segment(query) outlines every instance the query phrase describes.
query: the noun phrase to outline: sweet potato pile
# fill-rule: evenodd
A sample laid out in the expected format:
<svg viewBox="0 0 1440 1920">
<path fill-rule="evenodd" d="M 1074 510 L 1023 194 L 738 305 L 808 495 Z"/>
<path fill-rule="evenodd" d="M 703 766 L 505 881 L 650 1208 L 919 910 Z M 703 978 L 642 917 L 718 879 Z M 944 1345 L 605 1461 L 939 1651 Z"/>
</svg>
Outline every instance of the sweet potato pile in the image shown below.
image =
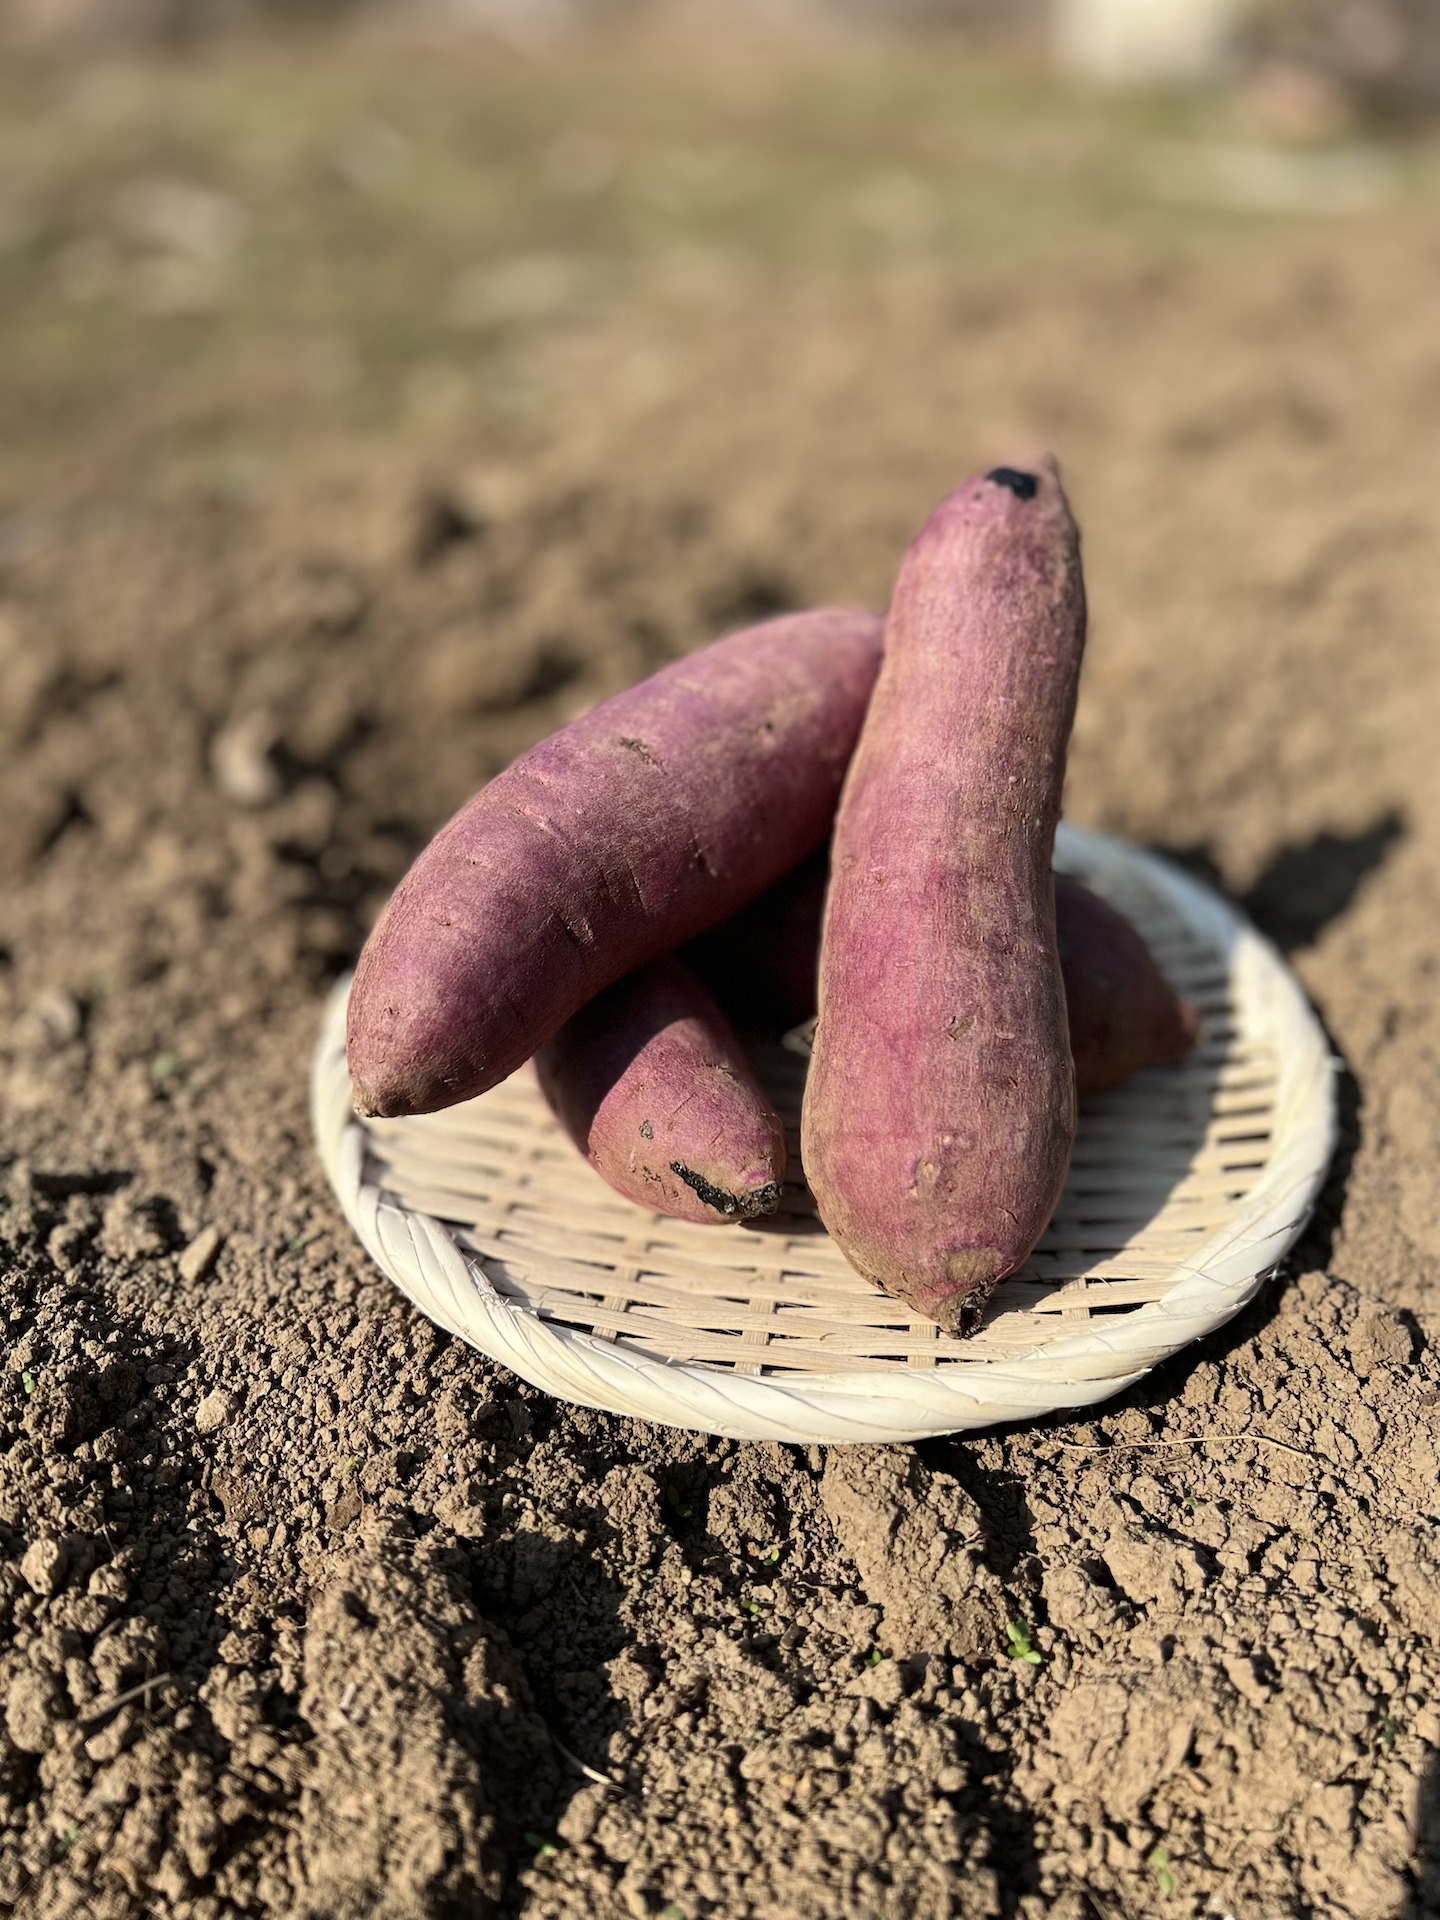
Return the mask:
<svg viewBox="0 0 1440 1920">
<path fill-rule="evenodd" d="M 785 1132 L 752 1070 L 736 1028 L 781 1030 L 819 1011 L 802 1125 L 805 1172 L 828 1230 L 859 1271 L 949 1330 L 972 1328 L 995 1285 L 1024 1262 L 1046 1226 L 1067 1175 L 1077 1099 L 1189 1048 L 1197 1026 L 1127 922 L 1051 864 L 1086 623 L 1078 537 L 1053 460 L 1046 456 L 978 474 L 939 506 L 904 558 L 887 618 L 848 609 L 786 616 L 719 641 L 586 714 L 520 758 L 463 807 L 415 862 L 364 947 L 351 994 L 347 1051 L 359 1113 L 390 1116 L 434 1110 L 481 1094 L 533 1056 L 544 1095 L 576 1145 L 615 1189 L 648 1208 L 703 1223 L 752 1219 L 778 1206 L 786 1171 Z"/>
</svg>

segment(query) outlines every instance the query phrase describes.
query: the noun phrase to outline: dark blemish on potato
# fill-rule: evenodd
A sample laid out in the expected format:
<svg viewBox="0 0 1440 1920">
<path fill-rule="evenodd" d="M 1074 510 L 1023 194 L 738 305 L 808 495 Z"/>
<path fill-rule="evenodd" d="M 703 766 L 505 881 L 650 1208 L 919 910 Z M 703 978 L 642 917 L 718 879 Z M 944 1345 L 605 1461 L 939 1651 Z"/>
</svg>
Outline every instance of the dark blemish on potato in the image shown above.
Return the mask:
<svg viewBox="0 0 1440 1920">
<path fill-rule="evenodd" d="M 974 1028 L 977 1018 L 973 1015 L 961 1016 L 957 1015 L 946 1024 L 945 1031 L 948 1037 L 957 1041 L 967 1035 Z"/>
<path fill-rule="evenodd" d="M 653 1140 L 654 1135 L 653 1131 L 653 1127 L 650 1121 L 646 1120 L 642 1122 L 639 1130 L 642 1137 L 648 1140 Z"/>
<path fill-rule="evenodd" d="M 663 763 L 641 739 L 621 736 L 618 742 L 622 747 L 643 760 L 646 764 L 663 771 Z"/>
<path fill-rule="evenodd" d="M 696 1192 L 703 1203 L 725 1216 L 733 1218 L 751 1219 L 774 1212 L 779 1203 L 780 1187 L 775 1183 L 770 1183 L 743 1195 L 738 1195 L 716 1187 L 681 1162 L 671 1162 L 671 1170 Z"/>
<path fill-rule="evenodd" d="M 562 914 L 557 914 L 556 919 L 563 933 L 582 953 L 587 952 L 594 944 L 594 933 L 589 923 L 578 916 L 573 923 Z"/>
<path fill-rule="evenodd" d="M 1038 481 L 1034 475 L 1008 467 L 998 467 L 984 475 L 987 480 L 1012 491 L 1021 501 L 1028 502 L 1034 498 L 1038 490 Z"/>
</svg>

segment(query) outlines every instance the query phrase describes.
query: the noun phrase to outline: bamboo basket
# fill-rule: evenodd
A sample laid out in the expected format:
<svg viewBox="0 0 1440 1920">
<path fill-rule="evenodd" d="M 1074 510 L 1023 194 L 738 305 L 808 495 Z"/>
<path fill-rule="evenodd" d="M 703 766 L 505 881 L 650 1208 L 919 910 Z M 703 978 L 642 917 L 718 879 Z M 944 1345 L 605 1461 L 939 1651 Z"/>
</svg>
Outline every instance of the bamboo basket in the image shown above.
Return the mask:
<svg viewBox="0 0 1440 1920">
<path fill-rule="evenodd" d="M 352 1113 L 343 1044 L 347 980 L 331 994 L 312 1070 L 312 1118 L 322 1161 L 345 1214 L 374 1260 L 430 1319 L 560 1399 L 694 1430 L 794 1442 L 899 1442 L 1097 1404 L 1228 1320 L 1251 1299 L 1302 1230 L 1332 1154 L 1335 1130 L 1334 1063 L 1320 1025 L 1279 954 L 1219 897 L 1160 859 L 1096 833 L 1061 825 L 1055 866 L 1082 879 L 1130 918 L 1175 986 L 1202 1009 L 1203 1040 L 1185 1061 L 1154 1068 L 1083 1104 L 1068 1182 L 1054 1219 L 1032 1258 L 996 1293 L 980 1330 L 966 1340 L 944 1334 L 854 1272 L 823 1230 L 799 1167 L 798 1121 L 807 1060 L 780 1044 L 757 1053 L 756 1066 L 791 1133 L 791 1173 L 778 1214 L 755 1223 L 697 1226 L 648 1213 L 611 1191 L 579 1156 L 549 1114 L 529 1066 L 482 1097 L 437 1114 L 399 1121 L 362 1121 Z"/>
</svg>

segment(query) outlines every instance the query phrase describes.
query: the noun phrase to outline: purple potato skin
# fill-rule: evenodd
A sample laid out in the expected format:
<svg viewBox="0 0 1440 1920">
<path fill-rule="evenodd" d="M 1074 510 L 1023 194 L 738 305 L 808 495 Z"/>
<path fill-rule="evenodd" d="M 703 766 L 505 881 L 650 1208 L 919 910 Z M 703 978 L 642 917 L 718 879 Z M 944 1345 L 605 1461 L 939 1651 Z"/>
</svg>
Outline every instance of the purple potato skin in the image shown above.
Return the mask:
<svg viewBox="0 0 1440 1920">
<path fill-rule="evenodd" d="M 1078 1098 L 1106 1091 L 1144 1067 L 1181 1058 L 1194 1045 L 1200 1027 L 1197 1009 L 1177 995 L 1161 973 L 1139 932 L 1115 909 L 1071 877 L 1055 875 L 1057 942 L 1066 997 L 1070 1041 Z"/>
<path fill-rule="evenodd" d="M 756 1080 L 740 1043 L 716 1002 L 688 969 L 668 958 L 627 975 L 570 1018 L 540 1049 L 534 1061 L 542 1092 L 571 1139 L 612 1188 L 647 1209 L 701 1224 L 721 1224 L 771 1214 L 778 1204 L 787 1159 L 784 1127 Z"/>
<path fill-rule="evenodd" d="M 838 808 L 820 962 L 817 1033 L 801 1128 L 805 1170 L 825 1225 L 855 1267 L 920 1314 L 955 1332 L 973 1330 L 995 1285 L 1024 1261 L 1048 1223 L 1063 1188 L 1075 1129 L 1076 1097 L 1055 921 L 1052 854 L 1086 626 L 1078 535 L 1050 456 L 974 477 L 941 504 L 909 550 L 899 574 L 886 631 L 884 662 Z"/>
<path fill-rule="evenodd" d="M 1174 992 L 1156 965 L 1142 937 L 1118 911 L 1071 876 L 1055 874 L 1056 929 L 1077 1095 L 1081 1099 L 1113 1087 L 1144 1067 L 1182 1057 L 1194 1043 L 1199 1027 L 1197 1012 Z M 818 961 L 829 855 L 822 849 L 734 917 L 684 949 L 684 956 L 733 1020 L 763 1028 L 789 1028 L 807 1021 L 816 1011 Z"/>
<path fill-rule="evenodd" d="M 597 707 L 524 754 L 464 806 L 416 859 L 364 945 L 350 996 L 347 1048 L 357 1113 L 387 1117 L 432 1111 L 481 1094 L 516 1069 L 603 988 L 734 913 L 825 839 L 878 668 L 883 622 L 864 610 L 828 610 L 780 617 L 717 642 Z"/>
<path fill-rule="evenodd" d="M 680 956 L 717 997 L 728 1014 L 742 1025 L 786 1029 L 808 1020 L 815 1013 L 819 943 L 829 866 L 829 848 L 821 847 L 737 914 L 683 948 Z"/>
</svg>

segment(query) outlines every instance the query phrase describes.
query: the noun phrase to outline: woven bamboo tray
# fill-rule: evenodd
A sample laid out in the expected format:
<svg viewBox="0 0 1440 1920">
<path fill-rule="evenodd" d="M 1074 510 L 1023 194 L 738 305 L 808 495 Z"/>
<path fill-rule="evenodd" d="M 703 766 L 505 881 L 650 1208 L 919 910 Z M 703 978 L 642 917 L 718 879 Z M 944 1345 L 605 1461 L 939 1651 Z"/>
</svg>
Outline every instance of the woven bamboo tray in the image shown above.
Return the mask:
<svg viewBox="0 0 1440 1920">
<path fill-rule="evenodd" d="M 763 1222 L 700 1227 L 650 1214 L 612 1192 L 583 1161 L 549 1116 L 529 1066 L 478 1100 L 415 1120 L 362 1122 L 352 1114 L 343 1045 L 347 981 L 334 989 L 312 1068 L 312 1117 L 322 1160 L 345 1214 L 375 1261 L 427 1316 L 558 1398 L 722 1436 L 808 1442 L 904 1441 L 1098 1403 L 1227 1320 L 1249 1301 L 1301 1231 L 1331 1156 L 1335 1129 L 1333 1058 L 1298 984 L 1272 947 L 1220 899 L 1161 860 L 1097 834 L 1061 826 L 1055 865 L 1083 879 L 1132 919 L 1174 985 L 1202 1009 L 1203 1043 L 1183 1062 L 1151 1069 L 1083 1104 L 1069 1178 L 1055 1218 L 1028 1264 L 997 1292 L 980 1332 L 963 1341 L 913 1317 L 850 1268 L 821 1226 L 798 1164 L 798 1120 L 807 1061 L 777 1044 L 755 1063 L 791 1132 L 791 1173 L 778 1214 Z"/>
</svg>

